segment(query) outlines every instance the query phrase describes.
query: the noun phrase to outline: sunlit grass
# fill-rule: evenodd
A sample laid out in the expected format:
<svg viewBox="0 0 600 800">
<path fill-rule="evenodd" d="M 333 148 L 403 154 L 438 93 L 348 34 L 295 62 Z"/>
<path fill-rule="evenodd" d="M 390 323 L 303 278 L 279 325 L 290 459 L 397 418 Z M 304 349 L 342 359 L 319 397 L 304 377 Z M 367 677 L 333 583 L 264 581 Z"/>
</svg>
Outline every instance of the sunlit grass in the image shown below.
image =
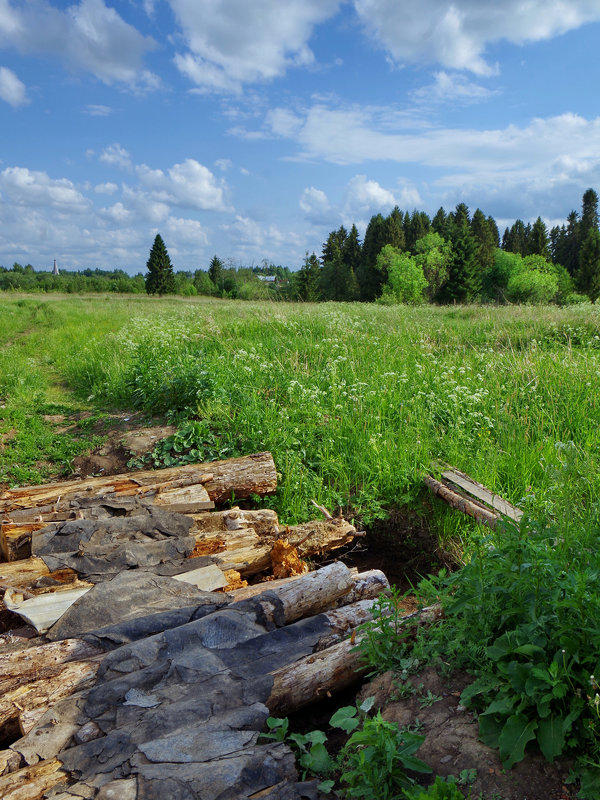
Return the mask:
<svg viewBox="0 0 600 800">
<path fill-rule="evenodd" d="M 440 461 L 449 462 L 513 501 L 541 505 L 554 482 L 553 467 L 561 458 L 556 442 L 575 442 L 575 468 L 567 489 L 576 505 L 591 504 L 600 487 L 597 453 L 599 441 L 600 310 L 590 305 L 570 309 L 490 307 L 410 308 L 347 304 L 295 305 L 190 299 L 68 297 L 28 300 L 24 306 L 8 295 L 0 301 L 15 325 L 32 329 L 10 348 L 28 387 L 38 381 L 45 392 L 60 379 L 82 401 L 103 408 L 136 406 L 154 412 L 189 408 L 206 420 L 231 454 L 271 450 L 282 478 L 274 503 L 286 521 L 308 518 L 310 498 L 368 519 L 391 507 L 420 499 L 423 474 Z M 1 375 L 0 390 L 18 394 L 18 383 Z M 443 521 L 450 534 L 464 523 Z"/>
</svg>

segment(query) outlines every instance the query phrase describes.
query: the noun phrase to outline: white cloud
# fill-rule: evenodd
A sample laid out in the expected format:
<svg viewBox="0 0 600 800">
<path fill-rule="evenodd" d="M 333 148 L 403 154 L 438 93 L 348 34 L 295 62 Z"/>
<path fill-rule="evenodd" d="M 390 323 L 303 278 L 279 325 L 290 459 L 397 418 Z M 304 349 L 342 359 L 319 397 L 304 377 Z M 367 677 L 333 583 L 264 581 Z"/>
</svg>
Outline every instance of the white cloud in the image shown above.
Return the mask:
<svg viewBox="0 0 600 800">
<path fill-rule="evenodd" d="M 277 0 L 203 0 L 201 4 L 194 0 L 169 0 L 188 46 L 188 52 L 176 54 L 175 62 L 180 71 L 198 85 L 210 90 L 230 92 L 240 91 L 244 83 L 270 80 L 285 73 L 289 67 L 304 66 L 313 62 L 314 56 L 308 45 L 314 26 L 329 18 L 338 10 L 341 0 L 286 0 L 285 4 Z"/>
<path fill-rule="evenodd" d="M 101 194 L 106 194 L 110 195 L 115 193 L 118 189 L 118 185 L 114 183 L 110 182 L 104 182 L 106 183 L 99 184 L 94 187 L 94 192 Z"/>
<path fill-rule="evenodd" d="M 486 100 L 498 93 L 470 80 L 458 73 L 449 73 L 445 71 L 435 73 L 433 83 L 420 88 L 411 93 L 412 98 L 418 103 L 440 103 L 449 102 L 453 103 L 460 102 L 466 104 Z"/>
<path fill-rule="evenodd" d="M 225 200 L 225 184 L 215 178 L 214 174 L 207 168 L 194 159 L 187 159 L 182 163 L 176 164 L 165 172 L 159 169 L 154 170 L 145 165 L 136 166 L 136 173 L 142 187 L 154 201 L 158 201 L 165 204 L 206 210 L 221 211 L 228 210 L 228 206 Z"/>
<path fill-rule="evenodd" d="M 26 89 L 25 85 L 17 76 L 13 71 L 5 67 L 0 67 L 0 98 L 15 108 L 27 104 L 29 101 L 26 95 Z"/>
<path fill-rule="evenodd" d="M 418 3 L 401 0 L 354 0 L 354 6 L 367 31 L 398 62 L 437 62 L 449 69 L 465 69 L 480 75 L 491 75 L 497 68 L 485 60 L 484 51 L 488 43 L 504 40 L 517 44 L 544 40 L 576 28 L 588 22 L 600 20 L 600 5 L 596 0 L 505 0 L 501 3 L 482 0 L 422 0 Z"/>
<path fill-rule="evenodd" d="M 326 222 L 331 210 L 331 206 L 325 192 L 314 187 L 307 187 L 303 191 L 299 201 L 299 205 L 307 220 L 316 224 L 322 224 Z"/>
<path fill-rule="evenodd" d="M 355 175 L 346 186 L 342 213 L 345 220 L 354 222 L 368 220 L 374 213 L 388 213 L 396 204 L 396 199 L 393 193 L 383 187 L 376 181 L 367 179 L 366 175 Z"/>
<path fill-rule="evenodd" d="M 154 41 L 138 32 L 136 28 L 124 21 L 114 9 L 105 5 L 104 0 L 81 0 L 65 9 L 58 9 L 45 0 L 32 0 L 15 8 L 6 0 L 0 3 L 0 46 L 13 47 L 21 52 L 37 55 L 47 55 L 61 59 L 71 70 L 90 72 L 106 84 L 123 83 L 128 85 L 153 88 L 159 84 L 158 78 L 143 68 L 143 61 L 147 52 L 155 47 Z"/>
<path fill-rule="evenodd" d="M 8 167 L 0 173 L 0 195 L 12 204 L 20 206 L 48 206 L 58 211 L 70 214 L 83 212 L 89 209 L 90 203 L 76 188 L 72 182 L 66 179 L 51 179 L 45 172 L 35 171 L 20 167 Z"/>
<path fill-rule="evenodd" d="M 132 167 L 132 162 L 129 152 L 119 144 L 115 143 L 105 148 L 99 156 L 99 160 L 102 162 L 112 166 L 116 166 L 129 171 Z"/>
<path fill-rule="evenodd" d="M 118 202 L 109 207 L 100 209 L 98 213 L 103 218 L 113 223 L 121 225 L 131 221 L 132 217 L 131 211 L 124 206 L 122 202 Z"/>
<path fill-rule="evenodd" d="M 224 172 L 229 170 L 233 166 L 233 162 L 229 159 L 224 158 L 215 160 L 215 166 L 219 169 Z"/>
<path fill-rule="evenodd" d="M 208 236 L 204 227 L 199 221 L 191 219 L 180 218 L 169 216 L 164 227 L 167 233 L 174 240 L 178 242 L 179 249 L 182 245 L 203 246 L 208 244 Z"/>
<path fill-rule="evenodd" d="M 88 104 L 83 111 L 91 116 L 98 116 L 102 117 L 109 116 L 113 110 L 108 106 L 96 104 Z"/>
</svg>

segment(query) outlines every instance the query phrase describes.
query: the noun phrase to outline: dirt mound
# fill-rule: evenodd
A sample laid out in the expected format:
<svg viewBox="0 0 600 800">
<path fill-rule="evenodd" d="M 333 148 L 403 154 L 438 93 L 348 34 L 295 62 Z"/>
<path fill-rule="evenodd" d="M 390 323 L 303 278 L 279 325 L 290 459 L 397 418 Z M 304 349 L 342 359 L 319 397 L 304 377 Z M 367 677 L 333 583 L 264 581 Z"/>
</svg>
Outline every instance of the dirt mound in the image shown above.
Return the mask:
<svg viewBox="0 0 600 800">
<path fill-rule="evenodd" d="M 398 684 L 398 676 L 391 671 L 379 676 L 361 688 L 357 702 L 375 696 L 375 708 L 381 708 L 384 719 L 396 723 L 401 727 L 418 725 L 419 732 L 427 737 L 416 755 L 432 767 L 434 775 L 462 777 L 465 793 L 472 797 L 499 798 L 503 800 L 568 800 L 575 797 L 576 791 L 564 785 L 571 765 L 562 760 L 550 765 L 540 754 L 532 753 L 510 770 L 503 769 L 498 753 L 478 740 L 478 724 L 473 714 L 460 705 L 460 693 L 472 681 L 469 676 L 457 673 L 449 679 L 442 679 L 434 669 L 428 668 L 409 680 L 411 689 L 404 688 Z"/>
</svg>

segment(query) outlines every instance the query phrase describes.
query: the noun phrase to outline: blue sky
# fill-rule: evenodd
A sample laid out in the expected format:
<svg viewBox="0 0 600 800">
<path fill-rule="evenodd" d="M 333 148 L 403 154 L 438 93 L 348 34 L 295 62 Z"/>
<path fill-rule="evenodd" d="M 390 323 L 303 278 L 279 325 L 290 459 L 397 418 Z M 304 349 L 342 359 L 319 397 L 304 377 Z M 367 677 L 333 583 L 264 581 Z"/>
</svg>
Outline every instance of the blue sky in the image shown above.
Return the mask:
<svg viewBox="0 0 600 800">
<path fill-rule="evenodd" d="M 81 0 L 69 3 L 46 0 L 0 0 L 0 264 L 30 263 L 38 269 L 50 269 L 54 258 L 63 268 L 99 267 L 143 271 L 155 233 L 162 234 L 176 269 L 206 268 L 214 253 L 236 265 L 258 265 L 265 259 L 297 269 L 307 250 L 319 252 L 329 231 L 355 222 L 361 232 L 373 213 L 418 208 L 433 214 L 441 204 L 449 211 L 460 201 L 494 216 L 501 228 L 518 217 L 528 221 L 541 215 L 549 226 L 563 221 L 588 187 L 600 188 L 600 0 L 273 0 Z"/>
</svg>

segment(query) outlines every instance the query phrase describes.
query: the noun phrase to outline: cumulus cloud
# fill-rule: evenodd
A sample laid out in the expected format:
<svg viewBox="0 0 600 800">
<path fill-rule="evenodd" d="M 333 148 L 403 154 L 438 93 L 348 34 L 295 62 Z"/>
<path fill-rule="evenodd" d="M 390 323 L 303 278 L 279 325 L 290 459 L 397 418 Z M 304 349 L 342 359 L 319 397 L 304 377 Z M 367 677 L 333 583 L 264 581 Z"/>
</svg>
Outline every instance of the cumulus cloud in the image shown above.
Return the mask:
<svg viewBox="0 0 600 800">
<path fill-rule="evenodd" d="M 98 184 L 94 187 L 94 192 L 101 194 L 106 194 L 110 195 L 115 193 L 118 189 L 118 185 L 109 181 L 104 183 Z"/>
<path fill-rule="evenodd" d="M 142 187 L 153 200 L 172 206 L 180 206 L 205 210 L 221 211 L 228 210 L 228 206 L 225 200 L 225 184 L 221 181 L 216 179 L 214 175 L 209 169 L 193 159 L 186 159 L 183 163 L 176 164 L 165 172 L 159 169 L 152 169 L 145 165 L 136 166 L 136 173 Z"/>
<path fill-rule="evenodd" d="M 25 85 L 17 76 L 13 71 L 5 67 L 0 67 L 0 98 L 15 108 L 27 104 L 29 101 L 26 95 L 26 89 Z"/>
<path fill-rule="evenodd" d="M 380 185 L 377 181 L 368 179 L 366 175 L 362 174 L 353 177 L 348 183 L 345 190 L 342 215 L 347 224 L 355 223 L 362 228 L 373 214 L 380 213 L 387 214 L 396 204 L 396 199 L 393 193 Z"/>
<path fill-rule="evenodd" d="M 112 166 L 116 166 L 129 171 L 132 167 L 131 157 L 128 151 L 119 144 L 115 143 L 105 148 L 99 156 L 99 160 L 104 163 Z"/>
<path fill-rule="evenodd" d="M 180 71 L 196 84 L 209 90 L 231 92 L 241 91 L 242 84 L 270 80 L 285 73 L 288 68 L 313 63 L 314 56 L 308 45 L 314 26 L 329 18 L 338 10 L 341 0 L 286 0 L 284 5 L 278 0 L 208 0 L 169 0 L 189 50 L 176 55 L 175 62 Z"/>
<path fill-rule="evenodd" d="M 398 62 L 437 62 L 446 68 L 470 71 L 483 76 L 493 74 L 497 68 L 484 59 L 484 54 L 487 43 L 505 40 L 518 44 L 543 40 L 579 27 L 585 23 L 600 20 L 600 6 L 596 0 L 506 0 L 502 3 L 483 2 L 479 0 L 421 0 L 419 4 L 405 0 L 354 0 L 354 6 L 368 33 Z"/>
<path fill-rule="evenodd" d="M 23 206 L 49 206 L 59 211 L 71 214 L 84 212 L 90 207 L 89 201 L 80 193 L 72 182 L 64 178 L 58 179 L 52 179 L 43 171 L 34 171 L 20 167 L 9 167 L 0 172 L 0 195 L 14 205 Z"/>
<path fill-rule="evenodd" d="M 57 8 L 46 0 L 31 0 L 27 3 L 12 6 L 8 0 L 1 0 L 0 5 L 0 46 L 15 48 L 22 53 L 53 56 L 62 60 L 70 70 L 90 72 L 106 84 L 120 83 L 137 86 L 154 88 L 160 83 L 157 76 L 144 69 L 143 62 L 147 52 L 156 46 L 151 38 L 142 35 L 135 27 L 124 21 L 114 8 L 107 7 L 104 0 L 81 0 L 65 9 Z"/>
<path fill-rule="evenodd" d="M 314 187 L 306 187 L 301 195 L 299 202 L 300 207 L 308 221 L 317 224 L 322 224 L 327 221 L 332 209 L 326 194 L 321 190 Z"/>
<path fill-rule="evenodd" d="M 83 111 L 91 116 L 95 116 L 104 117 L 108 116 L 112 113 L 112 109 L 108 106 L 97 104 L 88 104 Z"/>
</svg>

